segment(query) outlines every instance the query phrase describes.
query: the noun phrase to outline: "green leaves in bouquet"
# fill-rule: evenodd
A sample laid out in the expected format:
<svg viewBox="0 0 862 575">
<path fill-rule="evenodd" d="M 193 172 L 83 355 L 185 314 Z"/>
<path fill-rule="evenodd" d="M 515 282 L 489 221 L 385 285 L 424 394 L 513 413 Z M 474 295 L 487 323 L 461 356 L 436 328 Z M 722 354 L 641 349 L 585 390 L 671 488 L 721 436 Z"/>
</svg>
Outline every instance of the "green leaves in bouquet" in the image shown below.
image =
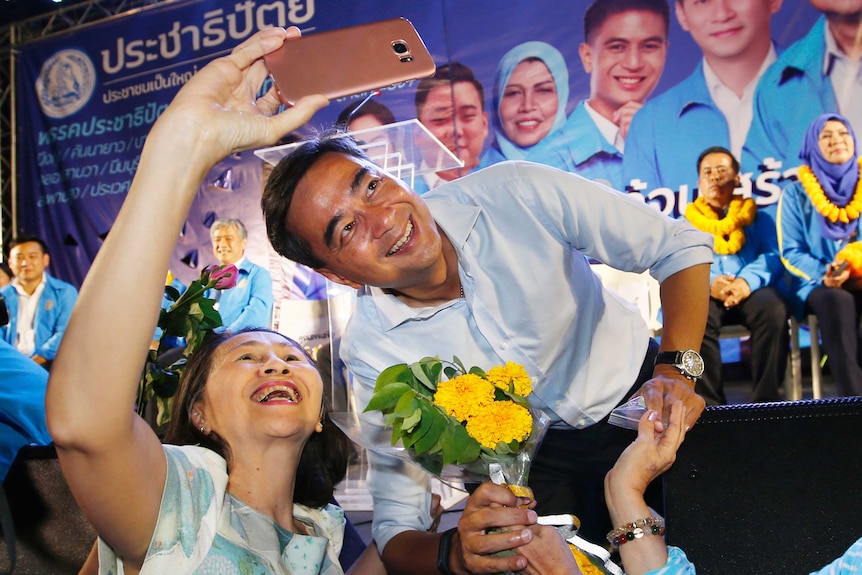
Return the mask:
<svg viewBox="0 0 862 575">
<path fill-rule="evenodd" d="M 443 362 L 437 357 L 427 357 L 413 364 L 396 364 L 384 370 L 377 379 L 374 392 L 365 411 L 382 411 L 386 425 L 392 427 L 392 445 L 400 440 L 416 461 L 432 474 L 439 475 L 444 465 L 474 462 L 479 457 L 481 450 L 479 443 L 469 435 L 463 425 L 432 402 L 444 367 Z M 468 372 L 456 357 L 451 365 L 445 367 L 447 377 Z"/>
</svg>

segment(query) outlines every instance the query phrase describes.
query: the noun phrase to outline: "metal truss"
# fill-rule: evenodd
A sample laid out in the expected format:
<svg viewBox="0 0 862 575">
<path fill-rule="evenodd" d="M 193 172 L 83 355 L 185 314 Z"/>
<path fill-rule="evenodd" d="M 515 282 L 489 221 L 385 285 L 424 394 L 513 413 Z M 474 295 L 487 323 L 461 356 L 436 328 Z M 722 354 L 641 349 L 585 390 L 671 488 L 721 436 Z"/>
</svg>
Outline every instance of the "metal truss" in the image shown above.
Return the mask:
<svg viewBox="0 0 862 575">
<path fill-rule="evenodd" d="M 6 247 L 14 234 L 17 221 L 16 205 L 17 189 L 14 166 L 14 125 L 14 54 L 17 46 L 58 34 L 75 30 L 84 26 L 148 6 L 170 2 L 176 0 L 89 0 L 30 19 L 0 27 L 0 244 L 3 248 L 0 261 L 5 260 Z"/>
</svg>

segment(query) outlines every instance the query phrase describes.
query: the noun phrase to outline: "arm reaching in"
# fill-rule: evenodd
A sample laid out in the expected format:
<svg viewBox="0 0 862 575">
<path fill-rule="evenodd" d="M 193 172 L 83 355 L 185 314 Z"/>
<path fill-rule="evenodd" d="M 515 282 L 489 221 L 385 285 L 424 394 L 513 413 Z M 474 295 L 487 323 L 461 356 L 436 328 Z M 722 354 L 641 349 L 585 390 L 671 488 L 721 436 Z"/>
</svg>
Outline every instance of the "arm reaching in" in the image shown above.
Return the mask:
<svg viewBox="0 0 862 575">
<path fill-rule="evenodd" d="M 133 410 L 138 381 L 156 323 L 171 252 L 203 177 L 218 161 L 233 152 L 275 143 L 280 137 L 304 124 L 327 100 L 321 96 L 309 97 L 288 110 L 275 115 L 279 102 L 273 90 L 259 99 L 254 98 L 267 73 L 261 57 L 299 34 L 298 29 L 285 30 L 277 28 L 258 33 L 226 55 L 205 66 L 180 91 L 150 131 L 128 196 L 84 283 L 51 373 L 46 399 L 47 419 L 66 479 L 81 508 L 103 538 L 129 566 L 141 567 L 156 523 L 166 472 L 165 456 L 158 437 Z"/>
<path fill-rule="evenodd" d="M 643 494 L 650 482 L 669 469 L 675 460 L 676 453 L 684 438 L 686 408 L 680 400 L 671 406 L 668 424 L 664 426 L 657 411 L 650 410 L 640 420 L 637 438 L 620 456 L 605 478 L 605 496 L 613 526 L 622 526 L 640 519 L 651 517 L 653 513 L 644 501 Z M 639 575 L 664 566 L 667 561 L 668 554 L 664 539 L 660 536 L 647 535 L 620 546 L 620 556 L 627 575 Z"/>
<path fill-rule="evenodd" d="M 708 264 L 700 264 L 682 270 L 668 277 L 661 285 L 661 300 L 664 317 L 661 346 L 661 351 L 700 349 L 706 324 L 710 289 Z M 643 385 L 638 394 L 643 395 L 648 408 L 660 412 L 667 421 L 671 406 L 678 400 L 682 400 L 686 407 L 686 428 L 693 426 L 705 408 L 705 401 L 694 392 L 694 382 L 684 377 L 679 370 L 669 364 L 655 365 L 654 377 Z"/>
</svg>

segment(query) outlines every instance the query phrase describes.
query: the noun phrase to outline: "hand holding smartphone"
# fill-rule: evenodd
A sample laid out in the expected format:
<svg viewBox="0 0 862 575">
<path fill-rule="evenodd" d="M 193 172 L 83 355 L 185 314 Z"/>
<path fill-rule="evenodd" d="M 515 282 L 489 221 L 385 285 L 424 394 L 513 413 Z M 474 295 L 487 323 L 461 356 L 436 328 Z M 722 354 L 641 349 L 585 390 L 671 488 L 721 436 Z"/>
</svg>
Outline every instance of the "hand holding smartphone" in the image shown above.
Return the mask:
<svg viewBox="0 0 862 575">
<path fill-rule="evenodd" d="M 837 262 L 833 262 L 830 266 L 829 271 L 829 275 L 834 277 L 839 275 L 845 271 L 849 265 L 849 262 L 845 260 L 842 260 Z"/>
<path fill-rule="evenodd" d="M 309 34 L 293 40 L 286 41 L 280 49 L 263 56 L 281 98 L 285 104 L 292 105 L 303 96 L 323 93 L 329 100 L 382 88 L 395 84 L 432 75 L 436 69 L 433 59 L 410 21 L 402 17 L 335 30 Z"/>
</svg>

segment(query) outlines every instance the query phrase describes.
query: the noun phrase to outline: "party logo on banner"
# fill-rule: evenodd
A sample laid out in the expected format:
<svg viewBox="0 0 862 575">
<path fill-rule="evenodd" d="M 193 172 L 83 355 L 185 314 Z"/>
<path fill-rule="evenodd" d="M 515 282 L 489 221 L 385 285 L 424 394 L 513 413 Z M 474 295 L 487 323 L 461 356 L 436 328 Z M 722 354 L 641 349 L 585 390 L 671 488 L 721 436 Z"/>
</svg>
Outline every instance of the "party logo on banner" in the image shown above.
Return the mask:
<svg viewBox="0 0 862 575">
<path fill-rule="evenodd" d="M 72 115 L 86 105 L 94 92 L 96 81 L 96 73 L 94 64 L 84 52 L 74 49 L 64 49 L 51 56 L 42 66 L 36 85 L 36 89 L 41 110 L 50 118 L 62 118 Z"/>
</svg>

